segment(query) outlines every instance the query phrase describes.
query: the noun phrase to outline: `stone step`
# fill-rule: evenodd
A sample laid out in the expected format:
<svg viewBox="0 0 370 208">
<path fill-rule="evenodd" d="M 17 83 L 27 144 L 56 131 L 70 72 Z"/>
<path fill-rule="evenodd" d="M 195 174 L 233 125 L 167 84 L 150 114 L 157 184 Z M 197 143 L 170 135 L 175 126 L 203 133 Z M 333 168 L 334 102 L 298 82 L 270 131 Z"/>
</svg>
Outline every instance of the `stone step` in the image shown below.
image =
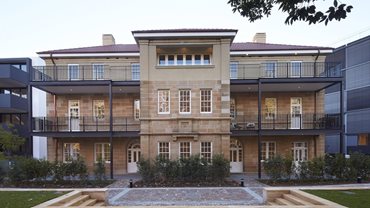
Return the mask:
<svg viewBox="0 0 370 208">
<path fill-rule="evenodd" d="M 281 205 L 296 205 L 294 203 L 282 198 L 278 198 L 274 201 L 278 204 Z"/>
<path fill-rule="evenodd" d="M 94 207 L 101 206 L 105 206 L 105 202 L 99 202 L 95 204 Z"/>
<path fill-rule="evenodd" d="M 267 204 L 271 206 L 278 206 L 280 205 L 275 202 L 268 202 Z"/>
<path fill-rule="evenodd" d="M 92 206 L 96 204 L 97 200 L 98 199 L 88 199 L 88 200 L 79 205 L 79 207 L 90 206 Z"/>
<path fill-rule="evenodd" d="M 63 205 L 63 207 L 77 206 L 78 205 L 84 202 L 90 198 L 90 196 L 88 195 L 82 195 L 76 198 L 71 201 L 68 202 Z"/>
<path fill-rule="evenodd" d="M 321 205 L 323 204 L 318 201 L 308 196 L 304 196 L 306 195 L 300 193 L 299 191 L 292 190 L 291 189 L 290 194 L 299 198 L 314 205 Z"/>
<path fill-rule="evenodd" d="M 313 205 L 313 204 L 309 202 L 304 200 L 305 199 L 302 199 L 297 196 L 295 196 L 291 194 L 283 194 L 283 198 L 297 205 Z"/>
<path fill-rule="evenodd" d="M 68 202 L 73 200 L 81 196 L 83 194 L 79 191 L 73 191 L 64 195 L 60 198 L 59 198 L 60 200 L 54 203 L 51 203 L 50 206 L 61 206 Z"/>
</svg>

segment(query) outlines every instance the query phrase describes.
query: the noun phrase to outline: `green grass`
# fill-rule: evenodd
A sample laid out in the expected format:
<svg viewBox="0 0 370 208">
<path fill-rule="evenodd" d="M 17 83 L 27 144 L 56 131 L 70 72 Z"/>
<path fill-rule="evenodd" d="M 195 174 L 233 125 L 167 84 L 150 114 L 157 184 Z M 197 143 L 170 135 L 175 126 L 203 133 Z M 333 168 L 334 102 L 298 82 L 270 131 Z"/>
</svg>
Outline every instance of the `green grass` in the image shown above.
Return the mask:
<svg viewBox="0 0 370 208">
<path fill-rule="evenodd" d="M 0 207 L 3 208 L 26 208 L 34 206 L 42 203 L 49 200 L 60 196 L 64 194 L 65 194 L 65 192 L 45 191 L 0 191 Z"/>
<path fill-rule="evenodd" d="M 306 190 L 304 191 L 315 195 L 320 197 L 334 202 L 351 208 L 369 208 L 370 206 L 370 190 L 348 190 L 344 191 L 336 190 Z"/>
</svg>

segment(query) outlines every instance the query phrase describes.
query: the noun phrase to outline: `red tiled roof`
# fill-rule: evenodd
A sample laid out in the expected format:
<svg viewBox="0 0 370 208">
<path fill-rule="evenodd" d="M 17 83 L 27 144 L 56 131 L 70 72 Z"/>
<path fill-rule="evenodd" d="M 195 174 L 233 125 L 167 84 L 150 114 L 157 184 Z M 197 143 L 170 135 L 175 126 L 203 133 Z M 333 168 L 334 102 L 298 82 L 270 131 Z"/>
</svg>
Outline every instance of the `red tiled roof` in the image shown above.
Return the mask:
<svg viewBox="0 0 370 208">
<path fill-rule="evenodd" d="M 117 45 L 97 46 L 77 48 L 65 49 L 53 50 L 38 52 L 36 53 L 40 54 L 48 54 L 52 53 L 57 54 L 80 53 L 139 53 L 139 48 L 137 44 L 115 44 Z M 230 46 L 230 51 L 263 51 L 286 50 L 328 50 L 333 49 L 328 47 L 310 46 L 278 44 L 262 43 L 246 42 L 241 43 L 232 43 L 231 48 Z"/>
<path fill-rule="evenodd" d="M 333 49 L 328 47 L 310 46 L 297 45 L 279 44 L 264 43 L 246 42 L 241 42 L 239 43 L 232 43 L 230 50 L 233 51 L 265 51 L 284 50 L 314 50 L 321 49 L 319 50 Z"/>
<path fill-rule="evenodd" d="M 132 33 L 168 33 L 185 32 L 190 32 L 188 33 L 195 32 L 237 32 L 237 30 L 235 29 L 223 29 L 219 28 L 209 29 L 203 28 L 205 29 L 199 28 L 183 28 L 179 29 L 163 29 L 145 30 L 140 30 L 132 31 Z"/>
</svg>

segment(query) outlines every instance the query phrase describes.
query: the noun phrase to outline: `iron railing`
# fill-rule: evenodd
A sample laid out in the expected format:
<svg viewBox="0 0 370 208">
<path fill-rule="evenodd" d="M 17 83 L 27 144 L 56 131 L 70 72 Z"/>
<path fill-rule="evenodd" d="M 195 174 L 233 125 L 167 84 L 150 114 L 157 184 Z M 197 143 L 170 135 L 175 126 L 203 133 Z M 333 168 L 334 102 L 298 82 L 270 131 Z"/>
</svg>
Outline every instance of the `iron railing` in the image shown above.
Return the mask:
<svg viewBox="0 0 370 208">
<path fill-rule="evenodd" d="M 106 132 L 110 131 L 110 117 L 104 116 L 106 117 L 79 116 L 81 117 L 34 117 L 32 122 L 33 132 Z M 113 117 L 113 131 L 121 131 L 125 132 L 130 131 L 140 131 L 140 122 L 130 117 Z"/>
<path fill-rule="evenodd" d="M 261 130 L 267 130 L 284 129 L 282 130 L 295 129 L 340 129 L 340 114 L 278 114 L 274 115 L 261 115 Z M 231 120 L 231 130 L 258 130 L 258 114 L 247 114 L 242 116 L 237 116 Z"/>
<path fill-rule="evenodd" d="M 140 68 L 138 64 L 134 64 L 132 65 L 119 65 L 115 66 L 107 65 L 67 65 L 45 66 L 34 66 L 31 72 L 31 77 L 32 81 L 69 81 L 92 80 L 104 80 L 123 81 L 140 80 Z"/>
<path fill-rule="evenodd" d="M 302 78 L 325 77 L 341 77 L 340 66 L 336 63 L 314 62 L 271 62 L 267 63 L 243 64 L 230 63 L 230 79 L 247 79 L 270 78 Z"/>
</svg>

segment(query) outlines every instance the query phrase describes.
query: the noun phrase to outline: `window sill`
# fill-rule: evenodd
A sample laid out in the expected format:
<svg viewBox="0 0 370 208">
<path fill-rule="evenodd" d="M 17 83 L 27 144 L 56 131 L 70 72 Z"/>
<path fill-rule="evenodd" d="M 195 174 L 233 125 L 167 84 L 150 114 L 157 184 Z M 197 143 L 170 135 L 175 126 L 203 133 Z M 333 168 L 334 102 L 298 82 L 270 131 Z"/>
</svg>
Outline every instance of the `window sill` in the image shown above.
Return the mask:
<svg viewBox="0 0 370 208">
<path fill-rule="evenodd" d="M 212 69 L 216 66 L 214 65 L 158 65 L 154 68 L 159 69 Z"/>
</svg>

